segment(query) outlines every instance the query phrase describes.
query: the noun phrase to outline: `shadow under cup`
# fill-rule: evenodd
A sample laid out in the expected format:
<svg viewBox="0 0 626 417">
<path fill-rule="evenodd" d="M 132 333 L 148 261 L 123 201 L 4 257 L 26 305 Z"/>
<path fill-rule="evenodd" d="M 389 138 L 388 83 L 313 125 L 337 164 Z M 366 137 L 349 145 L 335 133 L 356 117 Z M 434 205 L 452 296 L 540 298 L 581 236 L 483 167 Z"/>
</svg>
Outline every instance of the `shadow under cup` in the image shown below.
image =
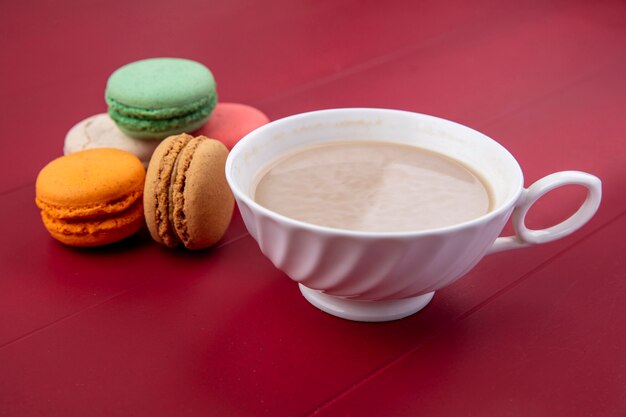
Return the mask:
<svg viewBox="0 0 626 417">
<path fill-rule="evenodd" d="M 517 162 L 505 148 L 481 133 L 456 123 L 430 116 L 402 111 L 382 109 L 334 109 L 301 114 L 274 121 L 250 133 L 233 148 L 226 163 L 226 177 L 233 191 L 247 229 L 259 245 L 261 250 L 277 267 L 298 283 L 303 294 L 310 302 L 323 310 L 340 317 L 363 321 L 384 321 L 405 317 L 424 307 L 431 299 L 434 291 L 451 283 L 471 269 L 488 251 L 506 223 L 523 189 L 523 175 Z M 383 142 L 411 145 L 440 153 L 465 164 L 487 183 L 492 193 L 492 210 L 479 218 L 448 227 L 414 232 L 372 232 L 352 231 L 323 227 L 294 220 L 266 209 L 252 199 L 258 173 L 283 154 L 318 144 L 356 140 Z"/>
</svg>

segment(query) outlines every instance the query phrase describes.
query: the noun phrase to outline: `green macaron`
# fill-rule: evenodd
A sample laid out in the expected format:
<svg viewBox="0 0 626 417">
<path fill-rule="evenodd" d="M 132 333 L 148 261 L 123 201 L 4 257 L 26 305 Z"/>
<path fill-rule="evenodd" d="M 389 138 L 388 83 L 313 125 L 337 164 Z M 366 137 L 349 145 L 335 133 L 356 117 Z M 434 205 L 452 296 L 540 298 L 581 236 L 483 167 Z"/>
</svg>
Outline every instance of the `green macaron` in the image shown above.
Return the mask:
<svg viewBox="0 0 626 417">
<path fill-rule="evenodd" d="M 105 95 L 109 114 L 123 132 L 133 137 L 147 139 L 162 139 L 168 136 L 185 132 L 191 132 L 199 128 L 207 121 L 217 102 L 216 86 L 213 75 L 207 67 L 195 61 L 177 58 L 153 58 L 130 63 L 116 70 L 108 79 Z"/>
</svg>

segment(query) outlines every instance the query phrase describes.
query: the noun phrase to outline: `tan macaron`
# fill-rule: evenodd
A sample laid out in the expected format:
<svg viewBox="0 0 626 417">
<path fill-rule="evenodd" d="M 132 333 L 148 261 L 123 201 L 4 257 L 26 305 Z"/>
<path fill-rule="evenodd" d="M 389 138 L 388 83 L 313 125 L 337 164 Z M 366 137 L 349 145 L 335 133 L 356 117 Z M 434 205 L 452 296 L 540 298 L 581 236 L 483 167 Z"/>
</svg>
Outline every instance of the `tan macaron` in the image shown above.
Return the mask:
<svg viewBox="0 0 626 417">
<path fill-rule="evenodd" d="M 187 249 L 201 249 L 211 246 L 223 236 L 230 223 L 234 207 L 234 198 L 225 178 L 225 162 L 229 151 L 221 142 L 201 136 L 193 137 L 186 133 L 169 137 L 162 141 L 153 154 L 147 172 L 144 193 L 144 207 L 147 226 L 153 239 L 169 247 L 175 247 L 182 243 Z"/>
</svg>

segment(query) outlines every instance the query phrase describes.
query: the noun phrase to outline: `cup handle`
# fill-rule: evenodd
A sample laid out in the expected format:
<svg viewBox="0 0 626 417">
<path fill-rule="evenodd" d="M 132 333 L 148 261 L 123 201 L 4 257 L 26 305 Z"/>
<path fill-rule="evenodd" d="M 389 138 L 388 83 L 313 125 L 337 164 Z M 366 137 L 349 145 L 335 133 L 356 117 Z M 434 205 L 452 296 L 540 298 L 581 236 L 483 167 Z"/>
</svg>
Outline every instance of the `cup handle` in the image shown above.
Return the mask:
<svg viewBox="0 0 626 417">
<path fill-rule="evenodd" d="M 493 253 L 524 247 L 535 244 L 541 244 L 556 240 L 566 236 L 577 230 L 590 220 L 599 207 L 601 199 L 601 180 L 597 177 L 587 173 L 576 171 L 564 171 L 551 174 L 533 183 L 528 189 L 524 189 L 517 202 L 512 217 L 512 223 L 516 236 L 498 237 L 488 252 Z M 566 185 L 580 185 L 587 188 L 587 195 L 585 200 L 577 211 L 571 217 L 556 225 L 545 229 L 535 230 L 527 228 L 525 224 L 526 215 L 534 203 L 545 194 L 554 189 Z"/>
</svg>

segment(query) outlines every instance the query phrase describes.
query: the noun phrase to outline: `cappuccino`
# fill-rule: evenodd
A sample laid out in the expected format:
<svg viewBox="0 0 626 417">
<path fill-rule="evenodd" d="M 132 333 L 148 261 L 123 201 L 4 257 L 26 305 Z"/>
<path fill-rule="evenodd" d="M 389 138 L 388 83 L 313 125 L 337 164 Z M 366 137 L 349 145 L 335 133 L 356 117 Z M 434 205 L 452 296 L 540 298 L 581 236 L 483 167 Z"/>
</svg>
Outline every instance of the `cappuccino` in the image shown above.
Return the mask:
<svg viewBox="0 0 626 417">
<path fill-rule="evenodd" d="M 257 203 L 275 212 L 296 220 L 327 227 L 368 232 L 406 232 L 445 227 L 457 224 L 480 217 L 491 210 L 492 201 L 490 189 L 476 174 L 462 163 L 441 154 L 413 146 L 383 142 L 351 141 L 320 145 L 299 150 L 279 158 L 259 173 L 255 182 L 253 197 Z"/>
</svg>

